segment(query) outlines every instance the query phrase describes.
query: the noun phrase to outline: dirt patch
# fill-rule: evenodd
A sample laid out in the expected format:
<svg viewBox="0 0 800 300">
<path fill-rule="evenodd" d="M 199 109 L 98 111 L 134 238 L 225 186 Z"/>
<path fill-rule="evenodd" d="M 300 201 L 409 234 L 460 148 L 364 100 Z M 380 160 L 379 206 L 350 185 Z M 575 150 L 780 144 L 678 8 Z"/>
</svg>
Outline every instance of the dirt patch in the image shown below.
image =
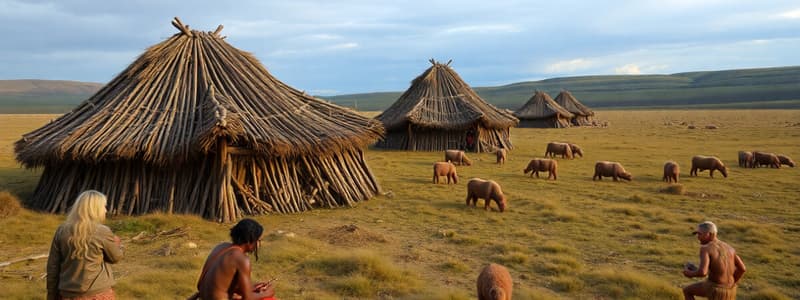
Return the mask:
<svg viewBox="0 0 800 300">
<path fill-rule="evenodd" d="M 343 246 L 351 246 L 355 247 L 377 242 L 380 243 L 384 243 L 388 241 L 385 236 L 371 232 L 354 224 L 350 224 L 348 225 L 343 225 L 331 228 L 323 231 L 312 233 L 311 235 L 317 238 L 325 241 L 332 245 Z"/>
<path fill-rule="evenodd" d="M 689 196 L 689 197 L 705 199 L 723 199 L 724 195 L 720 194 L 716 194 L 701 192 L 697 192 L 687 191 L 683 186 L 679 184 L 675 184 L 659 189 L 659 192 L 668 194 Z"/>
</svg>

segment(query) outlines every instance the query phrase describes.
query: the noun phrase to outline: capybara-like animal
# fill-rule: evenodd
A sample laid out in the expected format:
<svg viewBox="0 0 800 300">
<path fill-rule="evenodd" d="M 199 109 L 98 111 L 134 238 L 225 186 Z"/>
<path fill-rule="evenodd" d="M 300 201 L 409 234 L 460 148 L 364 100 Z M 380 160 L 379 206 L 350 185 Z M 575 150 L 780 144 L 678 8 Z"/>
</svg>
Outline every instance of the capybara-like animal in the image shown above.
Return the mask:
<svg viewBox="0 0 800 300">
<path fill-rule="evenodd" d="M 753 159 L 754 157 L 752 152 L 748 151 L 739 151 L 738 154 L 738 163 L 739 167 L 742 167 L 749 168 L 753 167 Z"/>
<path fill-rule="evenodd" d="M 710 170 L 710 177 L 713 178 L 713 174 L 715 170 L 720 171 L 724 177 L 727 177 L 727 169 L 721 161 L 721 160 L 716 157 L 712 156 L 707 156 L 697 155 L 692 158 L 691 170 L 690 171 L 690 176 L 697 176 L 698 171 Z"/>
<path fill-rule="evenodd" d="M 463 165 L 470 166 L 471 164 L 471 160 L 467 158 L 464 151 L 460 150 L 445 150 L 445 159 L 443 159 L 447 162 L 448 161 L 453 163 L 457 165 Z"/>
<path fill-rule="evenodd" d="M 495 201 L 497 204 L 500 212 L 503 212 L 507 206 L 507 202 L 499 184 L 491 180 L 485 180 L 478 178 L 471 178 L 467 185 L 467 193 L 466 202 L 467 206 L 476 206 L 479 198 L 486 200 L 484 210 L 489 210 L 491 201 Z"/>
<path fill-rule="evenodd" d="M 450 184 L 451 179 L 455 185 L 458 181 L 456 167 L 453 163 L 447 162 L 435 162 L 433 166 L 433 183 L 438 184 L 440 179 L 438 178 L 441 176 L 447 176 L 447 184 Z"/>
<path fill-rule="evenodd" d="M 669 183 L 674 181 L 676 183 L 678 182 L 679 174 L 679 166 L 676 162 L 672 161 L 667 161 L 664 166 L 663 176 L 662 180 L 667 182 Z"/>
<path fill-rule="evenodd" d="M 754 157 L 753 160 L 753 167 L 759 167 L 763 165 L 768 165 L 773 168 L 780 168 L 781 163 L 777 155 L 771 153 L 756 151 L 752 153 Z"/>
<path fill-rule="evenodd" d="M 504 164 L 506 160 L 507 154 L 507 150 L 504 148 L 500 148 L 496 151 L 497 163 L 498 164 Z"/>
<path fill-rule="evenodd" d="M 578 156 L 583 157 L 583 152 L 581 148 L 578 145 L 570 143 L 569 144 L 573 154 L 573 157 Z"/>
<path fill-rule="evenodd" d="M 538 171 L 548 171 L 548 179 L 553 178 L 553 180 L 557 180 L 557 161 L 552 159 L 545 159 L 535 158 L 530 161 L 528 165 L 524 171 L 524 175 L 531 171 L 531 178 L 535 174 L 538 179 L 539 176 Z"/>
<path fill-rule="evenodd" d="M 787 165 L 791 167 L 795 167 L 796 165 L 794 161 L 789 157 L 785 155 L 779 154 L 777 156 L 781 164 Z"/>
<path fill-rule="evenodd" d="M 618 181 L 618 177 L 626 180 L 631 181 L 633 177 L 630 173 L 628 173 L 620 163 L 616 162 L 602 161 L 598 161 L 595 165 L 595 172 L 593 176 L 593 180 L 597 179 L 601 181 L 603 176 L 612 177 L 614 181 Z"/>
<path fill-rule="evenodd" d="M 477 279 L 477 292 L 479 300 L 511 300 L 512 298 L 513 282 L 507 269 L 503 266 L 498 264 L 490 263 L 489 265 L 483 268 Z"/>
<path fill-rule="evenodd" d="M 571 146 L 567 143 L 551 142 L 547 144 L 546 151 L 544 157 L 554 157 L 557 155 L 561 155 L 562 158 L 568 158 L 573 159 L 573 152 Z"/>
</svg>

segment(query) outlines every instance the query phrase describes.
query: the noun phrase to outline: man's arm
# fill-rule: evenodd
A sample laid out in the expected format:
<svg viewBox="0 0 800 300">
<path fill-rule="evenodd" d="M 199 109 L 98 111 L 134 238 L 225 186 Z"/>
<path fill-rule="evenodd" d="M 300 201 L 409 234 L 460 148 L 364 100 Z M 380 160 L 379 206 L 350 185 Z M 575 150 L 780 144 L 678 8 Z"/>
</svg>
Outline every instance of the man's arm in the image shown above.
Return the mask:
<svg viewBox="0 0 800 300">
<path fill-rule="evenodd" d="M 735 255 L 735 266 L 736 268 L 733 274 L 734 280 L 734 284 L 738 283 L 738 282 L 746 271 L 746 267 L 741 259 L 738 255 Z"/>
<path fill-rule="evenodd" d="M 260 288 L 258 292 L 254 291 L 256 287 L 251 283 L 251 267 L 249 259 L 245 254 L 238 254 L 236 258 L 237 270 L 238 275 L 236 277 L 237 282 L 236 287 L 241 293 L 242 299 L 259 299 L 274 296 L 274 291 L 271 286 Z"/>
<path fill-rule="evenodd" d="M 685 267 L 683 272 L 686 277 L 703 277 L 707 276 L 709 268 L 710 259 L 708 251 L 705 247 L 700 247 L 700 264 L 696 270 L 691 270 Z"/>
</svg>

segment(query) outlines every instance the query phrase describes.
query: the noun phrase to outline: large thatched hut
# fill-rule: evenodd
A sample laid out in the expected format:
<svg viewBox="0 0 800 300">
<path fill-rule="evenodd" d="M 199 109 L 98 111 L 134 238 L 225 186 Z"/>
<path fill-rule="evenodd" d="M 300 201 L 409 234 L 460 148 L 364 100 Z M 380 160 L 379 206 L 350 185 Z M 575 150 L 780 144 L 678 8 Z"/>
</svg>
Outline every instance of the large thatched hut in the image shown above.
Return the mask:
<svg viewBox="0 0 800 300">
<path fill-rule="evenodd" d="M 478 152 L 489 152 L 501 147 L 511 149 L 510 129 L 519 122 L 513 115 L 490 104 L 478 96 L 449 65 L 430 60 L 432 66 L 412 81 L 410 86 L 394 104 L 375 118 L 382 121 L 387 131 L 386 137 L 375 145 L 380 148 L 399 149 L 417 151 L 433 151 L 449 149 L 461 149 Z"/>
<path fill-rule="evenodd" d="M 515 116 L 520 119 L 520 123 L 518 127 L 533 128 L 563 128 L 570 127 L 570 119 L 575 116 L 566 110 L 555 102 L 547 93 L 537 90 L 531 98 L 520 108 L 514 112 Z"/>
<path fill-rule="evenodd" d="M 579 126 L 584 126 L 591 125 L 595 114 L 595 112 L 588 107 L 583 104 L 574 97 L 570 92 L 566 90 L 562 90 L 557 97 L 553 100 L 565 109 L 575 116 L 570 120 L 572 125 Z"/>
<path fill-rule="evenodd" d="M 158 211 L 197 214 L 216 221 L 230 222 L 244 215 L 300 212 L 316 207 L 349 206 L 372 197 L 380 190 L 378 184 L 364 160 L 363 148 L 380 138 L 384 130 L 379 122 L 310 96 L 277 80 L 250 54 L 234 48 L 219 35 L 222 25 L 213 32 L 190 30 L 176 18 L 172 23 L 180 32 L 148 49 L 129 66 L 99 91 L 70 112 L 25 136 L 15 144 L 16 158 L 27 167 L 44 167 L 41 180 L 27 204 L 33 208 L 56 213 L 65 212 L 84 189 L 95 189 L 109 195 L 108 209 L 110 213 L 132 215 Z"/>
</svg>

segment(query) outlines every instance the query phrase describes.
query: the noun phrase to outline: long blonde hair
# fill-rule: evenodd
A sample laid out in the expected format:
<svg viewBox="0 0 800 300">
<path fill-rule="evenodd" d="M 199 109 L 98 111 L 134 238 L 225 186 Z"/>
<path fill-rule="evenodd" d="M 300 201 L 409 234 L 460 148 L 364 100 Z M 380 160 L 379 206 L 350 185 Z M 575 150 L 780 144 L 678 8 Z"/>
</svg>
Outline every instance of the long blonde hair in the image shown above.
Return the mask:
<svg viewBox="0 0 800 300">
<path fill-rule="evenodd" d="M 86 190 L 79 195 L 69 212 L 65 224 L 67 229 L 72 231 L 68 242 L 76 250 L 71 254 L 71 258 L 83 258 L 87 253 L 90 238 L 94 233 L 97 224 L 102 223 L 105 219 L 107 197 L 102 193 L 95 190 Z"/>
</svg>

